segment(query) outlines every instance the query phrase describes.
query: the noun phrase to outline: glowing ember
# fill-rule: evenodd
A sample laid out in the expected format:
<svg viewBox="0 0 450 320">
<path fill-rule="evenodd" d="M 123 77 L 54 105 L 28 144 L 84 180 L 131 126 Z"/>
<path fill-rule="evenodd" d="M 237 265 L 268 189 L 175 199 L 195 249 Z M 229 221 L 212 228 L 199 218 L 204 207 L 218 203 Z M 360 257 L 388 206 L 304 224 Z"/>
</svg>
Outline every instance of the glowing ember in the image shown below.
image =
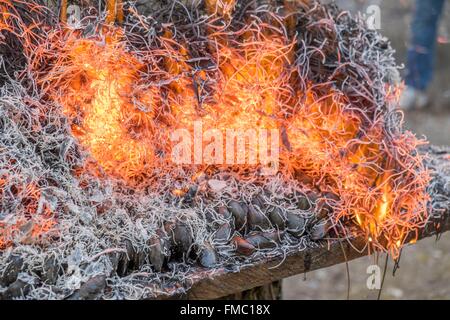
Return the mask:
<svg viewBox="0 0 450 320">
<path fill-rule="evenodd" d="M 30 184 L 23 189 L 19 188 L 12 188 L 15 192 L 23 200 L 18 205 L 25 214 L 21 216 L 15 215 L 0 221 L 0 249 L 4 249 L 14 243 L 33 244 L 39 243 L 41 238 L 55 227 L 56 223 L 52 212 L 48 206 L 41 201 L 41 194 L 37 186 Z M 7 183 L 6 177 L 0 178 L 0 199 L 7 197 L 2 193 Z"/>
</svg>

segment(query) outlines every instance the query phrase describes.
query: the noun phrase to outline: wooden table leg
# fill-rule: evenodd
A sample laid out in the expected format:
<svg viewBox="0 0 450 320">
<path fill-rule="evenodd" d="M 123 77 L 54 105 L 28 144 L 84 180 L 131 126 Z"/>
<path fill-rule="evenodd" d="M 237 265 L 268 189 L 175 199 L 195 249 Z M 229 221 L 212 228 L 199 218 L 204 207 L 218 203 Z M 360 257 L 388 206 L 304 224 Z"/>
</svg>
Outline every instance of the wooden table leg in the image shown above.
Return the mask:
<svg viewBox="0 0 450 320">
<path fill-rule="evenodd" d="M 258 287 L 253 288 L 242 292 L 226 296 L 220 299 L 221 300 L 277 300 L 281 300 L 282 296 L 282 280 L 276 281 L 266 285 Z"/>
</svg>

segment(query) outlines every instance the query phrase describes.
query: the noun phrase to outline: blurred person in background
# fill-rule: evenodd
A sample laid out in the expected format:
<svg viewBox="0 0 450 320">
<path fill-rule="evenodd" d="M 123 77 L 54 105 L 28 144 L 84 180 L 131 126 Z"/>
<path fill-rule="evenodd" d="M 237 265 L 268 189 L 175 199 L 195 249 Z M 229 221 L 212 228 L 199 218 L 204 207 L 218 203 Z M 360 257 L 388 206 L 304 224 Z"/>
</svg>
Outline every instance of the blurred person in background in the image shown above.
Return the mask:
<svg viewBox="0 0 450 320">
<path fill-rule="evenodd" d="M 400 99 L 400 107 L 405 110 L 425 108 L 429 102 L 429 98 L 427 94 L 427 90 L 433 78 L 433 74 L 436 46 L 439 21 L 441 17 L 445 2 L 445 0 L 416 0 L 414 15 L 411 27 L 412 34 L 411 43 L 408 51 L 407 62 L 406 87 Z"/>
</svg>

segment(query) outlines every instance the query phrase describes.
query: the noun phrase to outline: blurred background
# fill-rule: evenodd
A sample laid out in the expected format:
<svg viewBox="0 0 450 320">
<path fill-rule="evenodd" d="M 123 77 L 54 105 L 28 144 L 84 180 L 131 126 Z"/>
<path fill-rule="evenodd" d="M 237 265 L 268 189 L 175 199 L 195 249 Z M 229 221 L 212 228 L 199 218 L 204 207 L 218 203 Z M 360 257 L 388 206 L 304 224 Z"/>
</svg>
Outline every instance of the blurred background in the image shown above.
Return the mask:
<svg viewBox="0 0 450 320">
<path fill-rule="evenodd" d="M 400 262 L 400 267 L 393 277 L 393 262 L 389 263 L 381 298 L 386 299 L 450 299 L 450 234 L 443 234 L 439 240 L 432 238 L 421 241 L 415 245 L 404 249 Z M 430 102 L 426 108 L 419 110 L 411 110 L 405 111 L 405 126 L 419 136 L 426 136 L 430 143 L 436 145 L 450 145 L 450 0 L 446 0 L 436 39 L 437 47 L 434 78 L 428 90 Z M 411 35 L 410 27 L 413 15 L 415 0 L 335 0 L 342 9 L 349 10 L 352 14 L 365 13 L 371 5 L 377 5 L 380 9 L 380 32 L 391 40 L 392 45 L 397 51 L 396 57 L 399 64 L 406 64 L 407 49 Z M 285 279 L 283 285 L 283 299 L 347 299 L 347 280 L 345 263 L 329 268 L 311 272 L 307 274 Z M 366 272 L 368 266 L 374 264 L 374 257 L 367 257 L 349 263 L 351 284 L 350 289 L 350 299 L 376 299 L 378 292 L 367 289 L 366 282 L 369 276 Z M 384 255 L 377 264 L 384 270 Z M 405 75 L 404 69 L 401 76 Z"/>
</svg>

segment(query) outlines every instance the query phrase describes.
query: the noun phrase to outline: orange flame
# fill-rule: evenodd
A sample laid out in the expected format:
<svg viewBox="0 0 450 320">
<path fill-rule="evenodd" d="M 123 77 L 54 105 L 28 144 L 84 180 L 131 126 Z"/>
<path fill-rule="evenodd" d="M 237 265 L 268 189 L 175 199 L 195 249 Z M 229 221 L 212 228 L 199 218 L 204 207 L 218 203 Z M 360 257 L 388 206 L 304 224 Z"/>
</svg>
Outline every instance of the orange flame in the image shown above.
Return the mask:
<svg viewBox="0 0 450 320">
<path fill-rule="evenodd" d="M 126 53 L 116 39 L 112 39 L 103 45 L 87 40 L 68 42 L 66 47 L 69 58 L 74 67 L 71 80 L 64 99 L 65 111 L 69 117 L 74 118 L 79 114 L 83 114 L 82 125 L 74 124 L 72 128 L 81 143 L 87 147 L 93 156 L 105 170 L 111 173 L 133 174 L 152 162 L 153 155 L 152 146 L 147 142 L 152 139 L 150 121 L 154 114 L 154 110 L 137 110 L 130 95 L 134 89 L 133 84 L 141 67 L 139 61 Z M 139 102 L 146 106 L 154 106 L 152 90 L 144 92 L 139 92 Z"/>
</svg>

